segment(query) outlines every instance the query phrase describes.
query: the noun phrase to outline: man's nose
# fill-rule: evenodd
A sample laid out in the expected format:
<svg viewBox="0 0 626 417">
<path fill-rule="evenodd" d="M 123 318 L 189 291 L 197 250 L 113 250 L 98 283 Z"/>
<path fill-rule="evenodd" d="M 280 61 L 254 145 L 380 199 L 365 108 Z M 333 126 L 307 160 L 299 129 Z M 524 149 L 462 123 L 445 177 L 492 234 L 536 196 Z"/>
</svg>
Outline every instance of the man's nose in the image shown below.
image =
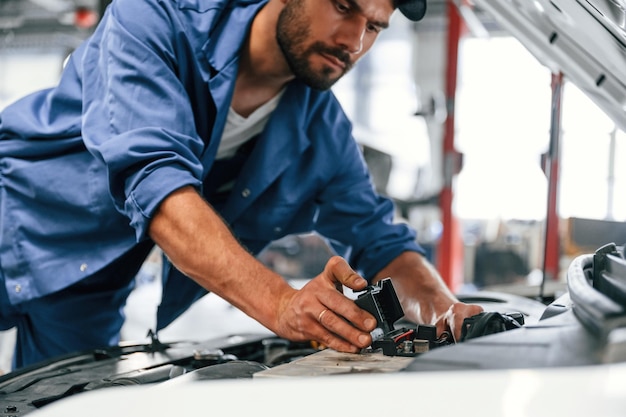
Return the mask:
<svg viewBox="0 0 626 417">
<path fill-rule="evenodd" d="M 351 54 L 357 54 L 361 52 L 363 48 L 363 40 L 365 35 L 367 22 L 365 20 L 356 20 L 342 24 L 338 32 L 336 40 L 338 44 Z"/>
</svg>

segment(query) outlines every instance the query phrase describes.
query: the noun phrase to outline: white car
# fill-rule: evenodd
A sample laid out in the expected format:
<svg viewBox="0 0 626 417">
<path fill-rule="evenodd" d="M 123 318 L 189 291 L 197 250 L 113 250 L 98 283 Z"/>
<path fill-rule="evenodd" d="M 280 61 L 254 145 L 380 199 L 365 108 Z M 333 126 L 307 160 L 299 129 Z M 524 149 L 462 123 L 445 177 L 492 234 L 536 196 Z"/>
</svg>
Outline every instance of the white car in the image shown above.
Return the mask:
<svg viewBox="0 0 626 417">
<path fill-rule="evenodd" d="M 456 344 L 431 345 L 422 353 L 413 352 L 392 354 L 373 348 L 361 354 L 343 354 L 329 350 L 320 350 L 308 343 L 292 343 L 267 334 L 241 334 L 200 342 L 163 342 L 154 338 L 152 343 L 122 346 L 72 354 L 0 376 L 0 416 L 61 417 L 256 415 L 293 416 L 347 415 L 352 416 L 422 415 L 427 416 L 626 416 L 626 263 L 623 246 L 607 245 L 592 253 L 575 258 L 567 270 L 567 292 L 547 306 L 532 299 L 491 292 L 480 292 L 459 296 L 464 301 L 482 304 L 487 311 L 502 315 L 522 313 L 524 324 L 507 330 L 497 326 Z M 568 78 L 591 97 L 622 129 L 626 129 L 626 5 L 620 0 L 471 0 L 475 6 L 487 12 L 522 42 L 544 65 Z M 391 324 L 396 328 L 412 327 L 400 320 Z"/>
</svg>

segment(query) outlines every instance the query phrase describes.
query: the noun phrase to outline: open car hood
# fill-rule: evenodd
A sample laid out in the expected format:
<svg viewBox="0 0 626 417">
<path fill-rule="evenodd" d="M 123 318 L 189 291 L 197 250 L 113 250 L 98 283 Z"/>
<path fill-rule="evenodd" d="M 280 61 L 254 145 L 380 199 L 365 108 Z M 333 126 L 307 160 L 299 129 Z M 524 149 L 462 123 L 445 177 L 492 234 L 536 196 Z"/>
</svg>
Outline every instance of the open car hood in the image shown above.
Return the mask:
<svg viewBox="0 0 626 417">
<path fill-rule="evenodd" d="M 544 65 L 554 73 L 562 73 L 566 79 L 575 84 L 595 102 L 622 130 L 626 130 L 626 5 L 624 0 L 472 0 L 476 6 L 492 15 L 500 25 L 514 36 Z"/>
</svg>

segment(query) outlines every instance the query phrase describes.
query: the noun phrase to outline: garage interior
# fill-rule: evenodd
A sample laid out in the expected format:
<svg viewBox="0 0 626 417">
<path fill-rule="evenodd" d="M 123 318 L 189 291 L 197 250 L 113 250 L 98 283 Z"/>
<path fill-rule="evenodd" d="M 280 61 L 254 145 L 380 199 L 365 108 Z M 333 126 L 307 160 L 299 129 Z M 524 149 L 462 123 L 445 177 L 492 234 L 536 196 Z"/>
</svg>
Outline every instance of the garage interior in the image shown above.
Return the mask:
<svg viewBox="0 0 626 417">
<path fill-rule="evenodd" d="M 333 88 L 354 123 L 355 137 L 360 144 L 377 190 L 395 201 L 398 221 L 409 223 L 418 230 L 418 239 L 452 291 L 469 296 L 479 291 L 492 291 L 528 298 L 547 305 L 567 292 L 567 267 L 580 255 L 592 253 L 607 243 L 626 244 L 626 140 L 624 115 L 614 116 L 562 72 L 555 71 L 543 62 L 488 10 L 489 2 L 462 0 L 429 0 L 426 19 L 415 24 L 398 15 L 367 56 Z M 67 55 L 90 34 L 109 2 L 93 0 L 0 0 L 0 109 L 26 93 L 56 84 Z M 264 332 L 262 326 L 210 293 L 160 334 L 161 340 L 202 340 L 240 332 Z M 332 253 L 316 235 L 302 235 L 283 238 L 266 249 L 258 258 L 298 287 L 319 272 Z M 160 252 L 156 249 L 137 276 L 137 287 L 127 303 L 128 319 L 121 338 L 126 342 L 147 342 L 160 296 Z M 0 372 L 9 373 L 14 334 L 9 330 L 0 333 Z M 618 0 L 598 2 L 610 6 L 626 41 L 626 5 Z M 626 45 L 620 58 L 626 63 Z"/>
</svg>

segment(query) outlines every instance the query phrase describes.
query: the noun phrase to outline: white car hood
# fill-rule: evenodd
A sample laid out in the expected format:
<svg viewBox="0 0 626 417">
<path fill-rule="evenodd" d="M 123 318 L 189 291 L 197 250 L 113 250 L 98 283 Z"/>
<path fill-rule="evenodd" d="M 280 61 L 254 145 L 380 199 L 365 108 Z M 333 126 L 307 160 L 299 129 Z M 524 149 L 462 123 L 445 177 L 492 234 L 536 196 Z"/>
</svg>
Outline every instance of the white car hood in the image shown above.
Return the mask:
<svg viewBox="0 0 626 417">
<path fill-rule="evenodd" d="M 575 84 L 595 102 L 622 130 L 626 130 L 626 8 L 624 0 L 472 0 L 477 7 L 491 14 L 501 26 L 514 36 L 544 65 L 554 73 L 562 73 L 567 80 Z"/>
</svg>

